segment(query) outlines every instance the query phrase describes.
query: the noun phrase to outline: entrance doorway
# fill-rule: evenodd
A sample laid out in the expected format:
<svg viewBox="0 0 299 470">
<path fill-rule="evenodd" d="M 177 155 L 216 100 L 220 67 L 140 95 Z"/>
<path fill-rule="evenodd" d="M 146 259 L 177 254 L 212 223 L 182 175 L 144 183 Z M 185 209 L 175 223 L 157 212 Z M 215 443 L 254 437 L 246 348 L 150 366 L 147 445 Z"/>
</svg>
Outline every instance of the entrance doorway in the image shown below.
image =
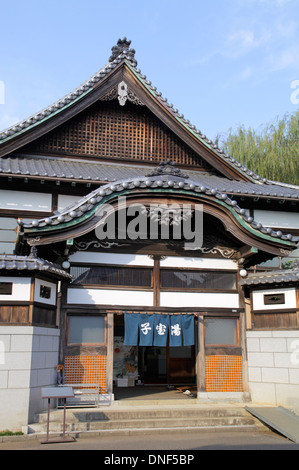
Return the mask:
<svg viewBox="0 0 299 470">
<path fill-rule="evenodd" d="M 139 346 L 132 347 L 123 345 L 124 335 L 124 315 L 116 315 L 114 325 L 114 380 L 120 377 L 128 376 L 132 379 L 128 381 L 132 384 L 132 380 L 133 376 L 145 385 L 193 385 L 196 383 L 195 367 L 195 346 L 186 346 L 170 347 L 168 344 L 166 347 L 152 346 Z"/>
<path fill-rule="evenodd" d="M 181 384 L 191 384 L 195 383 L 195 355 L 194 346 L 168 347 L 161 347 L 151 346 L 143 347 L 139 346 L 138 351 L 138 367 L 142 380 L 146 384 L 166 384 L 170 385 Z"/>
</svg>

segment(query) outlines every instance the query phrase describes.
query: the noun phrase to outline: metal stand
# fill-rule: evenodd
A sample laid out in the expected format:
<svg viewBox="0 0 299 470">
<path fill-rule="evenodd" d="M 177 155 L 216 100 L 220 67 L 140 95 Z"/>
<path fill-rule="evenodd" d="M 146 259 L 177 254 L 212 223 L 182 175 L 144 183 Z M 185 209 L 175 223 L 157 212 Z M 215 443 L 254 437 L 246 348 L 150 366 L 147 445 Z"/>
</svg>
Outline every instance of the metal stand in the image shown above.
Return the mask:
<svg viewBox="0 0 299 470">
<path fill-rule="evenodd" d="M 47 435 L 45 440 L 40 441 L 41 444 L 55 443 L 66 442 L 74 442 L 76 438 L 66 436 L 65 432 L 66 416 L 66 398 L 70 398 L 74 396 L 73 388 L 67 387 L 69 388 L 63 387 L 50 387 L 41 390 L 42 398 L 48 398 L 48 405 L 47 428 Z M 57 398 L 64 399 L 64 406 L 63 429 L 63 433 L 61 437 L 57 438 L 49 439 L 50 417 L 50 402 L 51 398 L 59 399 Z"/>
</svg>

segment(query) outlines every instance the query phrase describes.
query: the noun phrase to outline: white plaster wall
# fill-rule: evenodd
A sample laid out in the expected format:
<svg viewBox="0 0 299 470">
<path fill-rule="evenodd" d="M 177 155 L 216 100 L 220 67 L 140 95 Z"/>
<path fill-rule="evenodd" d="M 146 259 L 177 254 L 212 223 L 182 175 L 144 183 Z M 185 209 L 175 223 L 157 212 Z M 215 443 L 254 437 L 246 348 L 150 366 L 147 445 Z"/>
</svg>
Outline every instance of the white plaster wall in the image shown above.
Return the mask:
<svg viewBox="0 0 299 470">
<path fill-rule="evenodd" d="M 56 284 L 43 280 L 37 279 L 35 280 L 34 297 L 34 301 L 51 305 L 56 305 Z M 40 287 L 42 286 L 46 286 L 50 288 L 51 290 L 50 297 L 49 299 L 41 297 L 40 294 Z"/>
<path fill-rule="evenodd" d="M 190 257 L 168 256 L 164 259 L 161 259 L 160 264 L 161 268 L 165 267 L 169 267 L 194 268 L 200 269 L 233 270 L 237 270 L 238 266 L 236 262 L 232 260 L 220 258 L 210 258 Z"/>
<path fill-rule="evenodd" d="M 272 289 L 258 290 L 253 292 L 252 296 L 253 306 L 253 310 L 268 310 L 289 309 L 296 308 L 296 292 L 295 288 L 285 288 L 280 289 Z M 264 305 L 264 295 L 272 295 L 285 294 L 285 304 L 276 304 Z"/>
<path fill-rule="evenodd" d="M 0 282 L 4 282 L 13 283 L 12 290 L 12 295 L 1 295 L 1 301 L 30 301 L 31 282 L 31 278 L 4 277 L 0 277 Z"/>
<path fill-rule="evenodd" d="M 267 404 L 284 406 L 299 411 L 299 330 L 271 330 L 263 331 L 259 331 L 247 331 L 246 337 L 247 339 L 248 363 L 249 387 L 252 401 L 259 404 Z"/>
<path fill-rule="evenodd" d="M 42 386 L 51 385 L 56 384 L 56 372 L 53 367 L 58 364 L 59 350 L 59 342 L 60 330 L 51 328 L 46 328 L 26 326 L 0 326 L 0 430 L 8 429 L 13 431 L 18 430 L 32 422 L 34 413 L 47 409 L 47 401 L 41 399 L 41 394 L 40 390 Z"/>
<path fill-rule="evenodd" d="M 76 304 L 99 305 L 113 305 L 136 306 L 153 306 L 153 292 L 149 291 L 129 290 L 124 290 L 104 289 L 68 288 L 67 299 L 68 304 Z"/>
<path fill-rule="evenodd" d="M 298 213 L 282 211 L 256 210 L 254 210 L 254 217 L 256 221 L 261 221 L 265 226 L 269 226 L 273 228 L 278 228 L 299 229 L 299 215 Z"/>
<path fill-rule="evenodd" d="M 72 263 L 79 263 L 102 264 L 106 264 L 136 266 L 154 266 L 154 260 L 145 255 L 129 254 L 107 253 L 83 251 L 78 251 L 69 257 L 69 261 Z"/>
<path fill-rule="evenodd" d="M 199 292 L 180 292 L 168 291 L 166 292 L 160 292 L 160 305 L 163 307 L 189 307 L 196 308 L 201 307 L 203 308 L 207 307 L 222 308 L 239 308 L 239 295 L 234 293 L 215 293 L 205 292 L 207 293 Z"/>
</svg>

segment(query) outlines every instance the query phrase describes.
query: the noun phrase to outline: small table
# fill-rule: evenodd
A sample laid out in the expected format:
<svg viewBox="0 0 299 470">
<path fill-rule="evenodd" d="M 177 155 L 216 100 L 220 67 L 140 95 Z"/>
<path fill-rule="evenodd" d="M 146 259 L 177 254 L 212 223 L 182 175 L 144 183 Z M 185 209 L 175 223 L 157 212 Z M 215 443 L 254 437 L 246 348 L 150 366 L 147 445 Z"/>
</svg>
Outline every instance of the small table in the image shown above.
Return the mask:
<svg viewBox="0 0 299 470">
<path fill-rule="evenodd" d="M 69 398 L 74 397 L 74 392 L 72 387 L 65 387 L 53 386 L 51 387 L 45 387 L 41 388 L 41 398 L 48 399 L 48 407 L 47 430 L 47 435 L 46 440 L 41 441 L 42 444 L 50 443 L 67 442 L 72 442 L 76 440 L 72 437 L 67 437 L 65 434 L 66 409 L 66 399 Z M 64 412 L 63 429 L 63 433 L 61 438 L 53 439 L 49 439 L 49 432 L 50 410 L 50 399 L 64 399 Z"/>
</svg>

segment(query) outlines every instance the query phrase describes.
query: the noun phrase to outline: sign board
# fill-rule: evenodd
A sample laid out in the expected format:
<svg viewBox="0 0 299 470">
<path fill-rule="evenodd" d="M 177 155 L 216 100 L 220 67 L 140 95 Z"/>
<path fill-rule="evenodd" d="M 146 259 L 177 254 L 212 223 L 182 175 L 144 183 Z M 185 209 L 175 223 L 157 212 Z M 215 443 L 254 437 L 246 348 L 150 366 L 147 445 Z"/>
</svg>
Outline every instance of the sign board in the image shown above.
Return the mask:
<svg viewBox="0 0 299 470">
<path fill-rule="evenodd" d="M 72 387 L 44 387 L 42 388 L 41 389 L 41 398 L 47 399 L 51 399 L 68 398 L 74 397 L 74 392 Z"/>
</svg>

